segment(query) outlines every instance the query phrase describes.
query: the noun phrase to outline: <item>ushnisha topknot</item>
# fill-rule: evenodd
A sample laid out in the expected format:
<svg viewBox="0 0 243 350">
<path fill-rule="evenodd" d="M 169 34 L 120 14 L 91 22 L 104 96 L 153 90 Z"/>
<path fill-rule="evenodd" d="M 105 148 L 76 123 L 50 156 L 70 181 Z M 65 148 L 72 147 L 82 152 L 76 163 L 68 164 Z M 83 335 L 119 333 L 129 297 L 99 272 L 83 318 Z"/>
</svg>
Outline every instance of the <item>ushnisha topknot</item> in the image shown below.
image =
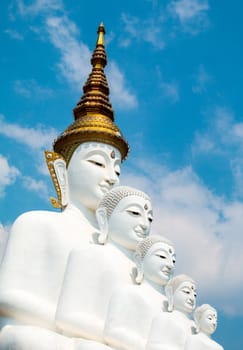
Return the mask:
<svg viewBox="0 0 243 350">
<path fill-rule="evenodd" d="M 217 313 L 217 312 L 215 308 L 208 304 L 202 304 L 202 305 L 196 308 L 193 315 L 194 315 L 194 319 L 197 324 L 199 324 L 202 316 L 205 311 L 208 310 L 212 310 L 216 315 Z"/>
<path fill-rule="evenodd" d="M 104 70 L 107 63 L 104 40 L 105 29 L 103 23 L 101 23 L 98 29 L 98 37 L 95 49 L 91 58 L 92 70 L 83 88 L 83 95 L 73 111 L 75 121 L 60 135 L 56 139 L 53 144 L 53 148 L 55 152 L 60 154 L 65 160 L 68 167 L 68 165 L 73 153 L 78 146 L 85 142 L 99 142 L 111 145 L 118 149 L 121 155 L 122 160 L 126 159 L 129 151 L 129 146 L 122 134 L 120 130 L 116 125 L 114 121 L 114 112 L 111 104 L 109 100 L 109 89 Z"/>
<path fill-rule="evenodd" d="M 126 197 L 131 196 L 139 196 L 145 199 L 150 201 L 150 197 L 145 193 L 141 191 L 131 187 L 127 186 L 116 186 L 104 195 L 98 207 L 99 208 L 104 208 L 106 209 L 106 213 L 108 218 L 110 217 L 113 211 L 121 200 Z"/>
<path fill-rule="evenodd" d="M 135 253 L 141 260 L 143 260 L 149 250 L 154 244 L 159 243 L 163 243 L 168 244 L 168 245 L 173 247 L 173 243 L 168 239 L 162 236 L 156 235 L 152 235 L 144 239 L 140 242 L 137 245 Z"/>
<path fill-rule="evenodd" d="M 185 274 L 181 274 L 174 277 L 170 280 L 169 281 L 166 286 L 165 289 L 166 293 L 169 289 L 172 289 L 172 293 L 174 293 L 180 285 L 182 283 L 188 281 L 194 284 L 195 284 L 195 281 L 189 276 Z"/>
</svg>

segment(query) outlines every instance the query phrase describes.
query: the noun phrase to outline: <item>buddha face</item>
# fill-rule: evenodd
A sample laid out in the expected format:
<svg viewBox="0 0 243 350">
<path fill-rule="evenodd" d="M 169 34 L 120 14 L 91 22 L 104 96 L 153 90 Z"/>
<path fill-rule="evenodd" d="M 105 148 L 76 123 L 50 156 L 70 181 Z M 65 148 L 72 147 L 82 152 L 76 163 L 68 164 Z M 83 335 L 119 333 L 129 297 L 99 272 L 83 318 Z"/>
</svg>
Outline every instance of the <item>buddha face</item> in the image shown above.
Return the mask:
<svg viewBox="0 0 243 350">
<path fill-rule="evenodd" d="M 210 335 L 215 332 L 217 325 L 217 314 L 215 310 L 213 309 L 208 309 L 203 312 L 203 313 L 200 320 L 200 331 L 209 335 Z"/>
<path fill-rule="evenodd" d="M 140 196 L 132 195 L 124 198 L 120 201 L 112 213 L 109 219 L 109 236 L 112 241 L 125 248 L 131 250 L 135 250 L 137 243 L 147 237 L 150 231 L 152 219 L 152 212 L 151 201 Z"/>
<path fill-rule="evenodd" d="M 176 259 L 175 258 L 175 252 L 172 246 L 162 242 L 157 242 L 149 249 L 145 256 L 143 260 L 143 269 L 145 277 L 159 285 L 165 285 L 172 276 L 175 266 Z"/>
<path fill-rule="evenodd" d="M 175 291 L 173 297 L 173 301 L 174 309 L 180 311 L 184 313 L 191 313 L 195 307 L 196 305 L 196 288 L 195 284 L 190 281 L 183 281 Z"/>
<path fill-rule="evenodd" d="M 115 185 L 119 183 L 121 156 L 119 151 L 115 148 L 113 146 L 97 142 L 85 142 L 76 149 L 71 159 L 67 171 L 68 177 L 70 201 L 78 207 L 83 206 L 93 211 L 96 210 L 97 207 L 104 194 L 108 191 Z"/>
</svg>

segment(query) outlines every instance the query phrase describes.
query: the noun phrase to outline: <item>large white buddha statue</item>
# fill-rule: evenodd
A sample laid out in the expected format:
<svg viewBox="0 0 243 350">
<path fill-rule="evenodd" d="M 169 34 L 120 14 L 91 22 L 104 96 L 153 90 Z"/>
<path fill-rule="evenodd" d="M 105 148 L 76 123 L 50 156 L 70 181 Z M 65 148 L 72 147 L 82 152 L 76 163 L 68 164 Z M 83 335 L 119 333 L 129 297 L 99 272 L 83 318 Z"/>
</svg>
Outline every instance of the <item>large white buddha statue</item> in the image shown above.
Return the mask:
<svg viewBox="0 0 243 350">
<path fill-rule="evenodd" d="M 185 347 L 185 350 L 223 350 L 223 347 L 213 340 L 211 336 L 215 331 L 217 327 L 217 312 L 211 305 L 207 304 L 203 304 L 197 308 L 194 313 L 194 318 L 196 326 L 196 334 L 193 334 L 188 337 Z"/>
<path fill-rule="evenodd" d="M 75 121 L 54 142 L 54 152 L 45 152 L 48 164 L 58 195 L 58 201 L 52 200 L 55 206 L 61 208 L 62 212 L 42 211 L 31 211 L 20 216 L 13 225 L 0 271 L 0 306 L 1 326 L 13 324 L 23 324 L 42 327 L 55 330 L 55 315 L 58 298 L 60 293 L 69 254 L 71 250 L 89 245 L 93 234 L 98 228 L 95 212 L 101 199 L 106 192 L 119 183 L 120 163 L 126 158 L 128 151 L 128 145 L 115 123 L 112 107 L 109 101 L 109 90 L 104 72 L 104 68 L 107 62 L 104 46 L 104 26 L 100 25 L 98 32 L 98 39 L 91 61 L 93 69 L 83 89 L 84 94 L 74 110 Z"/>
<path fill-rule="evenodd" d="M 188 337 L 192 332 L 193 322 L 189 317 L 196 305 L 196 286 L 194 281 L 187 275 L 178 275 L 170 280 L 166 285 L 165 290 L 168 300 L 168 312 L 161 312 L 154 319 L 152 323 L 147 343 L 146 350 L 183 350 Z"/>
<path fill-rule="evenodd" d="M 131 285 L 119 288 L 113 293 L 109 306 L 104 332 L 104 339 L 107 344 L 117 349 L 124 350 L 141 350 L 145 349 L 148 335 L 153 318 L 164 308 L 164 304 L 167 300 L 164 294 L 164 287 L 172 276 L 175 265 L 175 253 L 173 245 L 169 240 L 163 237 L 151 235 L 138 243 L 134 257 L 136 265 L 136 281 L 137 285 Z"/>
<path fill-rule="evenodd" d="M 101 342 L 103 341 L 103 331 L 108 307 L 112 293 L 116 288 L 120 288 L 133 283 L 132 276 L 133 261 L 129 257 L 132 253 L 132 249 L 135 249 L 137 243 L 149 234 L 152 220 L 152 209 L 149 197 L 142 191 L 126 186 L 118 186 L 105 194 L 97 210 L 97 216 L 101 231 L 98 238 L 103 243 L 106 239 L 108 244 L 100 245 L 94 244 L 84 248 L 72 251 L 69 258 L 61 294 L 57 309 L 56 318 L 56 323 L 60 332 L 69 336 L 80 337 Z M 98 347 L 94 343 L 94 349 Z"/>
</svg>

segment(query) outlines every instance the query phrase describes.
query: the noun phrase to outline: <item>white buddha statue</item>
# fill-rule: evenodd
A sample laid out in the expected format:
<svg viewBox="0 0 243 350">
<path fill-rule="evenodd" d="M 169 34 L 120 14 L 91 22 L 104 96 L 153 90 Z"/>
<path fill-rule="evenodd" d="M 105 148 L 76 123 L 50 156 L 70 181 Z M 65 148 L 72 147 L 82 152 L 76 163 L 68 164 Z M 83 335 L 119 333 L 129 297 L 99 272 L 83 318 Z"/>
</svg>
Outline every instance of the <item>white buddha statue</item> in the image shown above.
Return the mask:
<svg viewBox="0 0 243 350">
<path fill-rule="evenodd" d="M 166 286 L 165 290 L 168 300 L 168 312 L 162 312 L 157 316 L 153 320 L 150 331 L 146 348 L 146 350 L 183 350 L 187 339 L 192 331 L 193 323 L 189 316 L 195 307 L 196 301 L 196 288 L 195 283 L 189 276 L 183 275 L 178 275 L 170 280 Z"/>
<path fill-rule="evenodd" d="M 174 271 L 175 263 L 175 253 L 173 245 L 169 240 L 163 237 L 151 235 L 138 243 L 134 257 L 137 272 L 136 279 L 137 285 L 131 285 L 119 288 L 113 293 L 109 306 L 104 332 L 104 339 L 107 344 L 117 349 L 128 350 L 141 350 L 145 349 L 148 335 L 153 318 L 164 308 L 164 304 L 167 300 L 164 294 L 164 287 L 171 277 Z"/>
<path fill-rule="evenodd" d="M 98 227 L 95 212 L 100 201 L 106 192 L 119 183 L 120 163 L 126 158 L 128 151 L 128 145 L 115 123 L 112 107 L 109 101 L 109 90 L 104 72 L 104 68 L 107 62 L 104 46 L 104 26 L 100 25 L 98 32 L 98 39 L 91 61 L 93 69 L 83 89 L 84 94 L 74 110 L 75 121 L 54 142 L 54 152 L 45 152 L 48 164 L 58 195 L 58 202 L 52 201 L 55 206 L 61 208 L 62 212 L 42 211 L 31 211 L 20 216 L 13 225 L 5 254 L 0 270 L 0 317 L 1 327 L 7 325 L 10 333 L 10 325 L 30 325 L 55 330 L 55 313 L 68 258 L 70 251 L 77 248 L 87 246 Z M 32 347 L 37 349 L 37 343 Z"/>
<path fill-rule="evenodd" d="M 211 336 L 215 331 L 217 327 L 217 311 L 213 307 L 208 304 L 204 304 L 195 309 L 194 318 L 196 326 L 196 334 L 190 335 L 187 340 L 185 347 L 185 350 L 223 350 L 223 347 L 213 340 Z"/>
<path fill-rule="evenodd" d="M 152 212 L 151 203 L 149 197 L 143 192 L 133 188 L 125 186 L 118 186 L 105 194 L 97 210 L 97 217 L 101 230 L 98 239 L 104 243 L 108 231 L 108 243 L 104 245 L 98 245 L 94 244 L 82 249 L 72 251 L 69 258 L 64 281 L 56 315 L 56 321 L 59 331 L 69 336 L 76 337 L 80 337 L 101 342 L 103 341 L 103 331 L 109 302 L 112 294 L 115 288 L 133 283 L 131 275 L 133 263 L 129 258 L 133 248 L 135 249 L 137 243 L 149 234 L 152 218 Z M 97 348 L 94 343 L 94 348 Z"/>
</svg>

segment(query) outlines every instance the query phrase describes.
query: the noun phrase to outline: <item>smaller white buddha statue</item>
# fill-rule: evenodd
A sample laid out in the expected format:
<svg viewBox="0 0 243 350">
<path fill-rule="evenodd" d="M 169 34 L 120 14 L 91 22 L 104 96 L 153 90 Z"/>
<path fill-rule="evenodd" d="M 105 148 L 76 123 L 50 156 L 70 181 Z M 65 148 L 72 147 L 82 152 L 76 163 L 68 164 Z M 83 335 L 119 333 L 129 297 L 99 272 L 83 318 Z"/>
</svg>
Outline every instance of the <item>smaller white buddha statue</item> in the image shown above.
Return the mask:
<svg viewBox="0 0 243 350">
<path fill-rule="evenodd" d="M 137 274 L 135 280 L 138 285 L 131 285 L 119 288 L 113 293 L 109 306 L 104 332 L 104 339 L 107 344 L 117 349 L 128 350 L 141 350 L 145 349 L 148 335 L 153 318 L 164 308 L 164 303 L 167 300 L 164 294 L 164 287 L 173 274 L 175 265 L 175 253 L 173 245 L 168 239 L 160 236 L 151 235 L 138 243 L 134 256 Z"/>
<path fill-rule="evenodd" d="M 69 336 L 76 337 L 82 337 L 86 339 L 102 342 L 104 325 L 109 302 L 114 289 L 120 286 L 133 283 L 131 276 L 133 261 L 129 258 L 132 253 L 132 249 L 136 247 L 137 242 L 141 241 L 149 233 L 152 219 L 152 212 L 151 203 L 149 197 L 143 192 L 133 188 L 125 186 L 118 186 L 105 194 L 97 210 L 97 219 L 101 229 L 97 239 L 103 242 L 107 239 L 108 243 L 104 245 L 93 244 L 83 249 L 73 250 L 70 255 L 68 262 L 62 289 L 57 309 L 56 318 L 56 324 L 60 332 Z M 99 347 L 94 344 L 95 349 Z"/>
<path fill-rule="evenodd" d="M 196 334 L 190 335 L 187 340 L 185 347 L 185 350 L 223 350 L 223 347 L 213 340 L 211 336 L 215 331 L 217 327 L 217 311 L 213 307 L 208 304 L 204 304 L 195 309 L 194 318 L 196 326 Z"/>
<path fill-rule="evenodd" d="M 146 350 L 183 350 L 188 337 L 192 332 L 193 322 L 189 317 L 196 305 L 196 286 L 194 281 L 188 275 L 178 275 L 170 280 L 166 286 L 165 290 L 168 300 L 168 312 L 160 312 L 160 314 L 154 318 L 151 327 L 146 348 Z"/>
</svg>

